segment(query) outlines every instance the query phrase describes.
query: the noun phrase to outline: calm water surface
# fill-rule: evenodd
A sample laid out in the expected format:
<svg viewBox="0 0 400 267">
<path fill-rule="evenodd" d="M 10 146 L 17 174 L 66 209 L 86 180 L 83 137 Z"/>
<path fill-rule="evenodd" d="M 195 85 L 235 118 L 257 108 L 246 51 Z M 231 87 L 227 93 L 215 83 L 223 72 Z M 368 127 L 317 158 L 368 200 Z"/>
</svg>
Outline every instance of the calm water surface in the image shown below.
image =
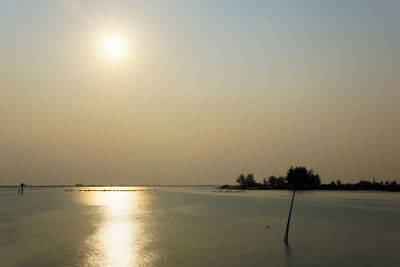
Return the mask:
<svg viewBox="0 0 400 267">
<path fill-rule="evenodd" d="M 89 266 L 108 266 L 112 267 L 139 266 L 310 266 L 400 266 L 400 194 L 377 192 L 307 192 L 296 196 L 290 232 L 290 246 L 286 247 L 283 243 L 284 230 L 291 197 L 287 191 L 257 191 L 241 193 L 227 193 L 213 192 L 212 188 L 164 188 L 152 190 L 129 192 L 73 192 L 66 192 L 60 188 L 47 189 L 43 188 L 27 189 L 23 196 L 16 195 L 16 189 L 0 189 L 0 267 L 23 266 Z"/>
</svg>

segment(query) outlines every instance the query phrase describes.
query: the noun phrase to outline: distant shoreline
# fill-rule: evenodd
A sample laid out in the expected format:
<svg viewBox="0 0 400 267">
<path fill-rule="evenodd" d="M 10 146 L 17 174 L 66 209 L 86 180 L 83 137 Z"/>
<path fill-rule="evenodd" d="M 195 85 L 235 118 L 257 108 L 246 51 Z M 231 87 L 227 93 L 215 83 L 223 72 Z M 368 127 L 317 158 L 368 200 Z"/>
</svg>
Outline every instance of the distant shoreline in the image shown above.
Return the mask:
<svg viewBox="0 0 400 267">
<path fill-rule="evenodd" d="M 25 185 L 25 187 L 38 188 L 63 188 L 67 187 L 71 188 L 88 187 L 220 187 L 221 185 L 222 184 L 208 185 L 92 185 L 85 185 L 81 184 L 83 185 Z M 0 188 L 16 188 L 20 187 L 20 185 L 0 185 Z"/>
<path fill-rule="evenodd" d="M 244 188 L 237 185 L 230 185 L 224 184 L 226 185 L 26 185 L 25 188 L 84 188 L 119 187 L 178 187 L 214 187 L 220 190 L 229 190 L 252 191 L 258 191 L 281 190 L 290 190 L 286 187 L 275 188 L 268 186 L 260 185 L 256 187 L 252 187 Z M 308 191 L 363 191 L 386 192 L 400 192 L 400 184 L 392 185 L 392 187 L 383 188 L 365 187 L 360 186 L 357 184 L 349 184 L 343 185 L 339 187 L 328 184 L 322 184 L 317 188 L 307 188 L 303 190 Z M 9 189 L 19 188 L 19 185 L 0 185 L 0 188 L 11 188 Z M 85 190 L 88 191 L 95 191 L 93 190 Z"/>
<path fill-rule="evenodd" d="M 341 185 L 333 184 L 322 184 L 318 186 L 308 187 L 301 189 L 307 191 L 312 191 L 316 190 L 321 191 L 365 191 L 388 192 L 400 192 L 400 185 L 394 182 L 387 184 L 374 183 L 362 181 L 362 182 L 355 184 L 339 184 Z M 237 185 L 224 185 L 218 188 L 220 189 L 235 190 L 262 190 L 260 191 L 267 190 L 289 190 L 289 187 L 286 185 L 278 187 L 275 187 L 268 185 L 259 184 L 254 186 L 248 187 L 244 187 Z"/>
</svg>

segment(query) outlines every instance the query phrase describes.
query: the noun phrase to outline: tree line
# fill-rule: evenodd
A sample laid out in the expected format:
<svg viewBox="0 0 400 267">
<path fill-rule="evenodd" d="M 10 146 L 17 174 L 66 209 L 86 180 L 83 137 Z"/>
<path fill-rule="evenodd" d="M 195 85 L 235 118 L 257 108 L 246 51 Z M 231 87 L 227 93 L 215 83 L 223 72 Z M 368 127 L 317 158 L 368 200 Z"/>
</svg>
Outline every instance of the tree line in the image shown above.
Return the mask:
<svg viewBox="0 0 400 267">
<path fill-rule="evenodd" d="M 236 180 L 238 185 L 235 186 L 225 185 L 220 188 L 225 189 L 237 189 L 256 190 L 279 189 L 292 189 L 295 185 L 298 189 L 307 190 L 362 190 L 383 191 L 400 192 L 400 185 L 395 180 L 391 181 L 380 182 L 363 180 L 355 183 L 342 183 L 341 180 L 333 181 L 326 184 L 322 184 L 319 174 L 315 173 L 313 169 L 308 169 L 302 165 L 298 167 L 289 167 L 285 176 L 272 176 L 262 179 L 262 182 L 257 182 L 253 174 L 251 173 L 244 175 L 243 173 L 238 176 Z"/>
</svg>

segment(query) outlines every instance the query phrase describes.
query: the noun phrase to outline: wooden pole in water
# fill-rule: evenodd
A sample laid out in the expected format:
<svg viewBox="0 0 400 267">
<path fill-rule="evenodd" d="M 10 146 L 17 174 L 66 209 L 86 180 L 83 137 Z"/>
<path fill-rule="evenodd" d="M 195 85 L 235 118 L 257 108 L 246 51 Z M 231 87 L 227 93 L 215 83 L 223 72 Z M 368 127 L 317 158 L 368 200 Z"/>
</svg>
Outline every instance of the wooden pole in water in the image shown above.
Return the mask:
<svg viewBox="0 0 400 267">
<path fill-rule="evenodd" d="M 293 205 L 296 189 L 296 187 L 294 187 L 293 194 L 291 202 L 289 214 L 285 233 L 284 241 L 286 245 L 288 244 L 288 240 L 289 228 L 291 216 Z"/>
</svg>

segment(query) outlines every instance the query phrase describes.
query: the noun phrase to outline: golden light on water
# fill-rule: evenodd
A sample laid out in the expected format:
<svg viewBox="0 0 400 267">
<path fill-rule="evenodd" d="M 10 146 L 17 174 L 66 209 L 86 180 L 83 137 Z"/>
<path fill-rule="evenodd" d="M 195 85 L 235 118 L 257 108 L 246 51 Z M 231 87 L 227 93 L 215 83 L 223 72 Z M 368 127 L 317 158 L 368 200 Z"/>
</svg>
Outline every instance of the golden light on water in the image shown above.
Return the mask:
<svg viewBox="0 0 400 267">
<path fill-rule="evenodd" d="M 87 253 L 86 266 L 101 266 L 114 267 L 137 266 L 139 258 L 139 251 L 145 239 L 141 234 L 140 224 L 138 223 L 139 205 L 139 201 L 143 201 L 141 192 L 84 192 L 81 199 L 86 205 L 98 206 L 100 213 L 100 218 L 96 222 L 96 232 L 86 240 L 85 245 L 90 253 Z"/>
</svg>

